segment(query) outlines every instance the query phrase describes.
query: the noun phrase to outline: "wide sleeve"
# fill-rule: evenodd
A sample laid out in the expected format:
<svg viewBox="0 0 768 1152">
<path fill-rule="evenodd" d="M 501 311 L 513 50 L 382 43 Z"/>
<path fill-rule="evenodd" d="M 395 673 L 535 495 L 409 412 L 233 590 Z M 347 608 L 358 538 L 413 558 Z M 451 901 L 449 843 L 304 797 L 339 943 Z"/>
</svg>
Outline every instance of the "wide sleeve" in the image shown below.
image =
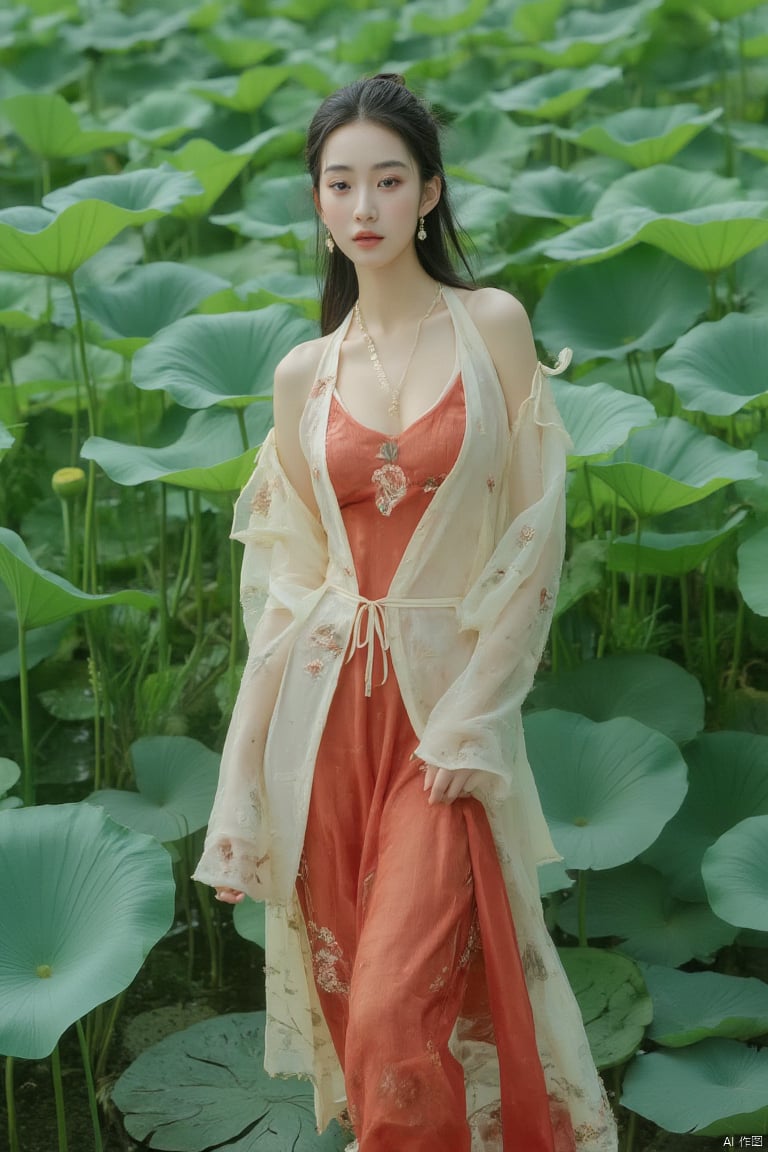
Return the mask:
<svg viewBox="0 0 768 1152">
<path fill-rule="evenodd" d="M 240 583 L 244 622 L 249 644 L 248 655 L 222 754 L 218 785 L 202 856 L 193 878 L 213 886 L 227 886 L 243 890 L 255 898 L 262 898 L 270 862 L 270 821 L 268 797 L 265 790 L 263 764 L 267 734 L 291 646 L 300 623 L 308 616 L 322 591 L 327 567 L 327 540 L 321 524 L 301 500 L 281 467 L 272 430 L 260 450 L 257 466 L 235 505 L 231 536 L 245 544 Z"/>
<path fill-rule="evenodd" d="M 415 754 L 426 763 L 442 768 L 480 770 L 488 774 L 473 790 L 499 801 L 516 789 L 516 770 L 524 758 L 521 707 L 531 687 L 549 630 L 564 556 L 566 459 L 570 440 L 557 411 L 547 376 L 561 372 L 570 362 L 570 349 L 564 349 L 554 370 L 538 364 L 530 392 L 520 409 L 508 441 L 494 536 L 495 546 L 484 568 L 466 594 L 458 610 L 460 627 L 477 631 L 476 645 L 466 667 L 432 707 Z"/>
</svg>

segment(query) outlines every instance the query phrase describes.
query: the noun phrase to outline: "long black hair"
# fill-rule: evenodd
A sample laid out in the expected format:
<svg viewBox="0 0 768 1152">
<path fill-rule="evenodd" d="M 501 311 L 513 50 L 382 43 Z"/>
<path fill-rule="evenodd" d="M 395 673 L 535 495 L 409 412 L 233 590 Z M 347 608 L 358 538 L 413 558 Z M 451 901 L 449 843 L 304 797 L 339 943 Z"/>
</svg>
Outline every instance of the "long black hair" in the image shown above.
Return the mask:
<svg viewBox="0 0 768 1152">
<path fill-rule="evenodd" d="M 391 130 L 400 137 L 417 165 L 423 182 L 435 176 L 441 177 L 442 195 L 428 216 L 427 239 L 417 242 L 416 251 L 422 267 L 434 280 L 452 287 L 474 287 L 472 274 L 453 214 L 442 161 L 438 122 L 426 105 L 406 87 L 402 77 L 392 74 L 380 74 L 370 78 L 364 78 L 336 91 L 326 98 L 315 113 L 308 130 L 305 158 L 314 189 L 318 190 L 323 149 L 330 133 L 346 124 L 357 121 L 371 121 Z M 318 216 L 318 265 L 322 283 L 321 306 L 321 326 L 323 334 L 333 331 L 352 307 L 359 294 L 355 265 L 337 248 L 330 254 L 322 240 L 322 223 Z M 467 279 L 457 274 L 450 251 L 466 269 Z"/>
</svg>

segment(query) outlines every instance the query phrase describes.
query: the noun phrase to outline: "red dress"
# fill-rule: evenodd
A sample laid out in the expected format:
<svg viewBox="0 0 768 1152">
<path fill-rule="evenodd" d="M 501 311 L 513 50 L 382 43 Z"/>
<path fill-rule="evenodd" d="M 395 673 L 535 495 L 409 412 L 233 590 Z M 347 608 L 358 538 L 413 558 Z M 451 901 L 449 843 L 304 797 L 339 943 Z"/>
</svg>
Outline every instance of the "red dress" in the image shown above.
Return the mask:
<svg viewBox="0 0 768 1152">
<path fill-rule="evenodd" d="M 470 1152 L 471 1144 L 523 1152 L 567 1152 L 574 1147 L 572 1132 L 563 1131 L 557 1115 L 554 1133 L 515 931 L 490 827 L 481 801 L 470 797 L 429 807 L 421 763 L 412 756 L 418 741 L 404 706 L 391 662 L 385 672 L 381 649 L 376 648 L 370 697 L 364 693 L 367 652 L 354 649 L 342 669 L 317 758 L 297 891 L 305 920 L 320 1003 L 345 1076 L 349 1114 L 362 1152 Z M 466 419 L 463 386 L 459 374 L 427 412 L 397 436 L 386 436 L 357 422 L 333 395 L 327 434 L 327 460 L 355 563 L 360 594 L 370 599 L 385 597 L 406 545 L 435 492 L 455 463 L 463 440 Z M 459 1036 L 497 1045 L 502 1099 L 468 1118 L 463 1069 L 448 1048 L 457 1020 Z"/>
</svg>

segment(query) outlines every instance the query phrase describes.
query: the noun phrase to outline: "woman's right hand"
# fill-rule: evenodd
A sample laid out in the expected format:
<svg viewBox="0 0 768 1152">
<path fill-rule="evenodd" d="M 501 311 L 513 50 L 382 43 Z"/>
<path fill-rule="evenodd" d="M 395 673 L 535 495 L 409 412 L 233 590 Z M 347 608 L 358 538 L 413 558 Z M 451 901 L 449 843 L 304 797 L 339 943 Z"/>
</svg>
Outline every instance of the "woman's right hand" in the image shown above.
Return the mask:
<svg viewBox="0 0 768 1152">
<path fill-rule="evenodd" d="M 239 890 L 227 887 L 215 887 L 215 898 L 222 902 L 232 904 L 239 904 L 244 898 L 245 894 Z"/>
</svg>

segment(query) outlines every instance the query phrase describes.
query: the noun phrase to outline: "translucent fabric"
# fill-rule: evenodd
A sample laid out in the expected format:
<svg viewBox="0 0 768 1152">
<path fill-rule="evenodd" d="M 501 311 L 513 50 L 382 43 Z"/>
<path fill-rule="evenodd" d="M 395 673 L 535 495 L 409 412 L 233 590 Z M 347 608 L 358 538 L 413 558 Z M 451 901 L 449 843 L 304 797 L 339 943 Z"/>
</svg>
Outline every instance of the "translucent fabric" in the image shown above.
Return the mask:
<svg viewBox="0 0 768 1152">
<path fill-rule="evenodd" d="M 344 1082 L 312 980 L 312 958 L 295 892 L 317 752 L 352 632 L 388 653 L 413 730 L 419 739 L 415 755 L 436 766 L 482 770 L 475 794 L 485 807 L 504 876 L 524 967 L 548 1094 L 567 1108 L 580 1151 L 614 1152 L 616 1129 L 589 1051 L 579 1010 L 543 920 L 535 865 L 557 859 L 525 753 L 520 710 L 533 679 L 550 623 L 563 556 L 565 463 L 568 439 L 552 400 L 546 378 L 567 368 L 571 353 L 564 349 L 554 370 L 539 364 L 511 433 L 502 391 L 486 346 L 456 294 L 446 287 L 444 297 L 453 319 L 466 406 L 466 428 L 459 456 L 414 531 L 385 597 L 371 603 L 360 596 L 353 559 L 326 461 L 326 435 L 340 347 L 350 316 L 328 340 L 302 420 L 301 436 L 320 512 L 320 523 L 308 512 L 282 472 L 271 433 L 262 448 L 254 475 L 237 503 L 233 535 L 246 544 L 242 592 L 251 649 L 224 749 L 220 783 L 196 880 L 240 888 L 267 903 L 267 1071 L 312 1077 L 320 1128 L 345 1107 Z M 451 1048 L 464 1066 L 470 1114 L 498 1100 L 498 1072 L 484 1042 L 455 1033 Z M 362 603 L 365 617 L 379 624 L 357 631 Z M 498 1145 L 478 1143 L 472 1152 L 496 1152 Z"/>
</svg>

